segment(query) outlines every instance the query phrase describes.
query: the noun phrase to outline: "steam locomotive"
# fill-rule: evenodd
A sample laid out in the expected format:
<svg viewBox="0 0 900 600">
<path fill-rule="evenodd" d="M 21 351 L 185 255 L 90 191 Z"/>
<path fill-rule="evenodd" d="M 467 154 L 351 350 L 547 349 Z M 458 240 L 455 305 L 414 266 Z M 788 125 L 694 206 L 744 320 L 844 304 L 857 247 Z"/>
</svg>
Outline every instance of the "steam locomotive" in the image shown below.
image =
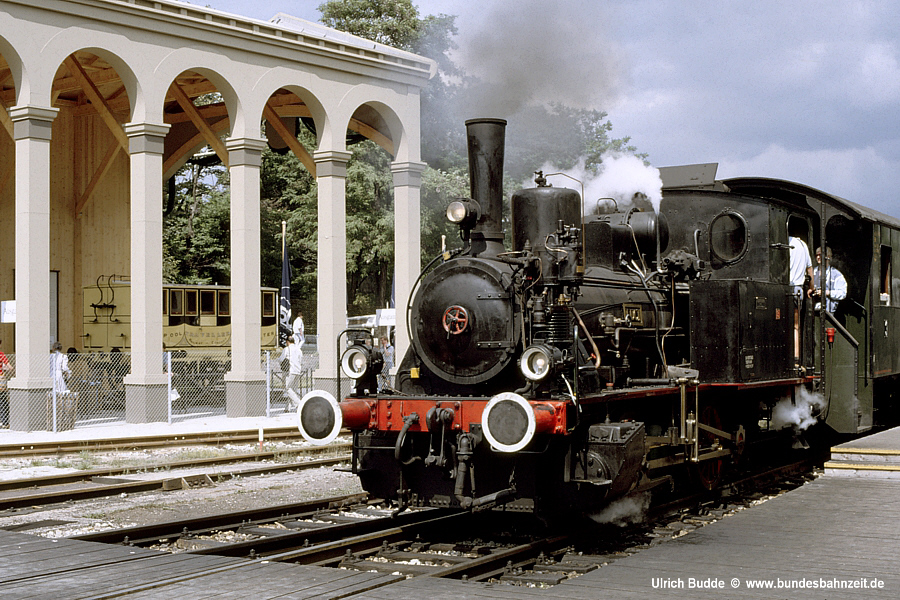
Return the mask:
<svg viewBox="0 0 900 600">
<path fill-rule="evenodd" d="M 367 491 L 404 507 L 416 505 L 481 509 L 499 505 L 523 511 L 591 510 L 625 494 L 653 487 L 689 471 L 697 483 L 710 489 L 752 443 L 780 437 L 789 443 L 799 430 L 777 419 L 780 406 L 841 433 L 856 434 L 872 428 L 876 409 L 889 412 L 900 373 L 900 354 L 891 333 L 900 323 L 900 284 L 892 275 L 892 252 L 900 249 L 900 221 L 797 183 L 765 179 L 715 180 L 715 164 L 662 169 L 663 195 L 659 212 L 607 201 L 586 208 L 578 191 L 549 185 L 540 172 L 533 188 L 519 190 L 511 196 L 512 250 L 504 248 L 502 179 L 506 121 L 495 119 L 467 120 L 471 198 L 451 202 L 446 216 L 459 225 L 463 248 L 437 257 L 418 280 L 406 311 L 412 345 L 398 366 L 393 389 L 377 390 L 378 353 L 365 339 L 351 337 L 341 359 L 341 370 L 355 381 L 351 393 L 340 401 L 322 389 L 306 394 L 298 411 L 300 432 L 313 443 L 329 443 L 343 427 L 353 432 L 352 468 Z M 834 265 L 847 276 L 849 293 L 834 312 L 817 308 L 788 282 L 792 240 L 833 249 Z"/>
</svg>

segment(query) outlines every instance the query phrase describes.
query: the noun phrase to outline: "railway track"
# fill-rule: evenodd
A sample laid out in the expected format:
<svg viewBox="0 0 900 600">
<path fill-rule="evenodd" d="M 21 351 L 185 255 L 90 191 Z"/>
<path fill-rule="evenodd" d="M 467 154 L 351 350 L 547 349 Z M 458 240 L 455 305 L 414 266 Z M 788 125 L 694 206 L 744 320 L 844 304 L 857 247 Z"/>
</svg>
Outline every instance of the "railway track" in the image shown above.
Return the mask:
<svg viewBox="0 0 900 600">
<path fill-rule="evenodd" d="M 23 444 L 0 444 L 0 458 L 8 458 L 76 453 L 91 451 L 140 450 L 176 446 L 242 444 L 259 442 L 259 430 L 240 430 L 236 431 L 211 433 L 187 433 L 183 434 L 118 438 L 43 442 Z M 303 439 L 296 427 L 287 427 L 264 430 L 264 439 L 269 442 L 282 441 L 299 441 Z"/>
<path fill-rule="evenodd" d="M 360 503 L 364 494 L 323 499 L 318 501 L 167 523 L 84 535 L 72 539 L 150 547 L 185 553 L 259 558 L 269 561 L 404 574 L 408 576 L 452 577 L 460 579 L 481 580 L 501 575 L 513 565 L 520 567 L 534 561 L 569 541 L 567 535 L 552 535 L 521 542 L 424 542 L 420 540 L 446 536 L 449 531 L 471 531 L 483 528 L 485 520 L 497 517 L 445 509 L 419 509 L 393 515 L 392 510 L 377 506 L 378 501 Z"/>
<path fill-rule="evenodd" d="M 0 481 L 0 511 L 26 507 L 44 506 L 61 502 L 149 491 L 183 489 L 212 483 L 223 478 L 245 477 L 337 465 L 349 461 L 349 444 L 336 444 L 327 448 L 339 454 L 335 456 L 287 463 L 281 462 L 215 473 L 196 474 L 187 476 L 168 476 L 151 479 L 127 479 L 128 475 L 134 475 L 139 471 L 147 472 L 154 471 L 169 473 L 173 470 L 228 464 L 281 460 L 288 455 L 321 454 L 322 448 L 295 449 L 287 451 L 255 453 L 225 457 L 198 459 L 166 463 L 143 469 L 124 467 L 109 469 L 98 469 L 34 478 Z"/>
<path fill-rule="evenodd" d="M 647 512 L 645 522 L 625 528 L 607 524 L 590 532 L 534 530 L 522 525 L 522 515 L 497 511 L 474 513 L 434 508 L 410 510 L 397 514 L 360 494 L 327 498 L 321 500 L 78 536 L 72 539 L 157 548 L 173 552 L 237 557 L 393 574 L 398 577 L 440 577 L 546 588 L 652 546 L 675 538 L 793 488 L 813 478 L 810 471 L 819 458 L 812 457 L 736 479 L 718 489 L 656 505 Z"/>
</svg>

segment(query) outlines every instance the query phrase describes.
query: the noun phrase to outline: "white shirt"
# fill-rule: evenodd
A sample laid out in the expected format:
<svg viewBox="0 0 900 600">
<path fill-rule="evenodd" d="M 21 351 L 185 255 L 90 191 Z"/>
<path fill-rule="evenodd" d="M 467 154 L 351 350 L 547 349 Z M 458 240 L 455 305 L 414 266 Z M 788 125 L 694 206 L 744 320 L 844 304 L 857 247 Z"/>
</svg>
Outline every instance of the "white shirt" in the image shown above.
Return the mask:
<svg viewBox="0 0 900 600">
<path fill-rule="evenodd" d="M 305 337 L 305 329 L 303 319 L 300 315 L 293 321 L 293 334 L 295 337 L 295 342 L 298 346 L 304 343 Z"/>
<path fill-rule="evenodd" d="M 295 343 L 293 344 L 289 344 L 285 347 L 281 356 L 279 359 L 279 363 L 286 358 L 289 359 L 290 364 L 289 369 L 289 374 L 299 375 L 303 373 L 302 360 L 302 351 L 299 344 Z"/>
<path fill-rule="evenodd" d="M 66 393 L 68 390 L 65 380 L 65 375 L 68 375 L 70 371 L 68 363 L 68 356 L 59 351 L 55 351 L 51 354 L 52 376 L 53 389 L 57 393 Z"/>
<path fill-rule="evenodd" d="M 846 280 L 842 274 L 834 267 L 828 266 L 825 271 L 825 284 L 826 308 L 828 312 L 834 312 L 839 301 L 846 298 L 848 289 Z M 818 290 L 820 282 L 819 266 L 815 266 L 813 273 L 813 284 Z"/>
<path fill-rule="evenodd" d="M 789 237 L 789 245 L 791 246 L 790 255 L 790 282 L 794 287 L 794 293 L 802 292 L 802 288 L 808 268 L 812 267 L 812 263 L 808 247 L 802 239 L 795 237 Z"/>
</svg>

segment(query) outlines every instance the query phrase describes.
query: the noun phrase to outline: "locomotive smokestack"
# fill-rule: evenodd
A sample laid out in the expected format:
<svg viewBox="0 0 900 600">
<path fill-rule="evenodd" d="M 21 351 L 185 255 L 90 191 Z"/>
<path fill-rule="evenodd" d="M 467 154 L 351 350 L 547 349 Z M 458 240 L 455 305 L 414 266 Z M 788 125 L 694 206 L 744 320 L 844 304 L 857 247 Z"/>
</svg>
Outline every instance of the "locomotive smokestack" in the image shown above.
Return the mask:
<svg viewBox="0 0 900 600">
<path fill-rule="evenodd" d="M 480 204 L 482 215 L 471 234 L 472 246 L 472 253 L 476 255 L 484 253 L 496 255 L 503 252 L 502 210 L 503 202 L 502 191 L 506 120 L 486 118 L 466 121 L 468 148 L 469 170 L 471 197 Z"/>
</svg>

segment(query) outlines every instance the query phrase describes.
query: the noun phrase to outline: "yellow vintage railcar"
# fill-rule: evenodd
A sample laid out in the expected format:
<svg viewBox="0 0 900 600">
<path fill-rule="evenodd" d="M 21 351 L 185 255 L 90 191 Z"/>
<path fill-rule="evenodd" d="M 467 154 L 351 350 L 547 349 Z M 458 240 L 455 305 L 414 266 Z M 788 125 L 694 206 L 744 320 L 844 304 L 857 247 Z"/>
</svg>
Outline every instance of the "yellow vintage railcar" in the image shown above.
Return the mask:
<svg viewBox="0 0 900 600">
<path fill-rule="evenodd" d="M 163 350 L 203 351 L 223 351 L 231 348 L 231 291 L 229 286 L 207 285 L 163 284 Z M 88 352 L 128 351 L 131 346 L 131 283 L 125 276 L 100 276 L 95 284 L 84 288 L 83 299 L 83 348 Z M 262 287 L 261 344 L 263 350 L 275 350 L 277 342 L 278 322 L 278 289 Z"/>
</svg>

